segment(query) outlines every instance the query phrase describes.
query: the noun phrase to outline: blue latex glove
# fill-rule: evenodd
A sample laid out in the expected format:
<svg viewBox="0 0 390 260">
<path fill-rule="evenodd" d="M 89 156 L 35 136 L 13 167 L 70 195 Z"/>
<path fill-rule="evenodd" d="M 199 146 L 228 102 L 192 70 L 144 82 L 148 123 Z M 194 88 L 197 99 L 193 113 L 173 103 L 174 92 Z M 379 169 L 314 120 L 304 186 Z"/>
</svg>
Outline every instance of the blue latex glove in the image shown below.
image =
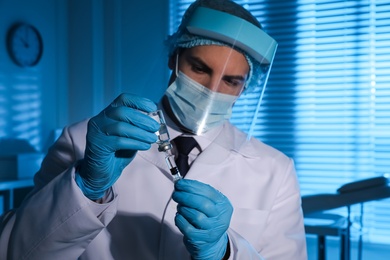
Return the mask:
<svg viewBox="0 0 390 260">
<path fill-rule="evenodd" d="M 152 143 L 157 142 L 157 137 L 155 133 L 159 128 L 159 123 L 141 111 L 150 112 L 157 110 L 156 106 L 151 100 L 128 94 L 122 94 L 117 98 L 106 108 L 96 116 L 90 119 L 88 123 L 88 129 L 86 139 L 86 146 L 84 159 L 81 163 L 76 176 L 76 182 L 83 192 L 85 196 L 92 200 L 96 200 L 104 196 L 105 191 L 111 187 L 119 177 L 124 169 L 132 160 L 138 150 L 146 150 L 150 148 Z"/>
<path fill-rule="evenodd" d="M 215 260 L 223 259 L 228 245 L 227 229 L 229 228 L 231 218 L 233 211 L 233 207 L 227 198 L 221 193 L 209 185 L 194 180 L 182 179 L 175 183 L 175 190 L 172 196 L 173 200 L 178 203 L 178 211 L 175 219 L 175 223 L 184 236 L 184 244 L 194 260 L 206 259 Z"/>
</svg>

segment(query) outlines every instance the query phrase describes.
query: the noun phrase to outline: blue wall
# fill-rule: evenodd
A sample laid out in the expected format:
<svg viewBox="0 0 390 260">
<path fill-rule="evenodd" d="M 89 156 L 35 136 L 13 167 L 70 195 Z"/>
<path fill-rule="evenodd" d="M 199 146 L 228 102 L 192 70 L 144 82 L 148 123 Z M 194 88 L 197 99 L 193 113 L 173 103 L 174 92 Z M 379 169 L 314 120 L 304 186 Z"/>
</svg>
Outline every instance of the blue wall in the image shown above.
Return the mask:
<svg viewBox="0 0 390 260">
<path fill-rule="evenodd" d="M 8 151 L 4 141 L 11 139 L 21 139 L 36 150 L 44 152 L 53 139 L 52 131 L 66 125 L 96 114 L 122 92 L 131 92 L 148 97 L 157 102 L 164 91 L 168 79 L 167 60 L 162 43 L 168 31 L 168 0 L 131 1 L 121 0 L 0 0 L 0 155 Z M 40 31 L 44 44 L 44 51 L 41 61 L 33 68 L 22 68 L 13 63 L 6 50 L 6 34 L 11 25 L 19 21 L 31 23 Z"/>
<path fill-rule="evenodd" d="M 63 2 L 38 0 L 34 1 L 8 0 L 0 0 L 0 7 L 0 153 L 6 152 L 7 148 L 1 145 L 4 138 L 15 138 L 28 140 L 28 144 L 37 149 L 42 149 L 49 136 L 50 130 L 55 128 L 64 123 L 61 95 L 61 88 L 66 87 L 59 80 L 63 77 L 60 73 L 59 69 L 62 63 L 58 50 L 59 43 L 66 31 L 62 33 L 58 31 L 60 24 L 58 20 L 63 14 L 59 13 L 60 7 Z M 40 30 L 44 44 L 44 53 L 41 60 L 37 66 L 30 68 L 21 68 L 12 62 L 7 52 L 6 45 L 6 36 L 9 29 L 15 22 L 28 22 Z"/>
</svg>

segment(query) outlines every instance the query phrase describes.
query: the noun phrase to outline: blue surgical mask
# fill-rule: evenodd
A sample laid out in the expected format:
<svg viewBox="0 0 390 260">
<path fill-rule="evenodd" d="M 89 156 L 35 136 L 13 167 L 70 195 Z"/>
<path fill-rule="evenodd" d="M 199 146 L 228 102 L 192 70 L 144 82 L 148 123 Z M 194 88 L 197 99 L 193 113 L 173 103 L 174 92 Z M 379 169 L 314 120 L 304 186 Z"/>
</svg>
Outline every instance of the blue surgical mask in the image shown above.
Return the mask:
<svg viewBox="0 0 390 260">
<path fill-rule="evenodd" d="M 238 96 L 230 95 L 212 91 L 190 78 L 180 71 L 178 71 L 178 74 L 175 80 L 167 89 L 166 94 L 173 112 L 178 121 L 186 128 L 192 132 L 198 135 L 222 124 L 231 117 L 232 107 Z"/>
</svg>

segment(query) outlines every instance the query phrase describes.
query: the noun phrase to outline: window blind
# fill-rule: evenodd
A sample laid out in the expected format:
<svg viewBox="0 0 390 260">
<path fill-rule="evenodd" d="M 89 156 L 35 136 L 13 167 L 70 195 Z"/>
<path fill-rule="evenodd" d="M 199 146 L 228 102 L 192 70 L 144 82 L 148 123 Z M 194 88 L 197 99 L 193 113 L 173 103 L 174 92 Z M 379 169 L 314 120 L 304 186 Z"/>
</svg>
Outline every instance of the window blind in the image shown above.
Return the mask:
<svg viewBox="0 0 390 260">
<path fill-rule="evenodd" d="M 333 193 L 344 183 L 380 175 L 390 172 L 390 2 L 385 0 L 358 0 L 354 1 L 308 0 L 285 1 L 257 0 L 237 1 L 252 12 L 261 23 L 265 31 L 277 40 L 279 45 L 256 123 L 253 135 L 262 141 L 280 150 L 294 159 L 301 188 L 302 195 L 321 193 Z M 364 231 L 363 239 L 370 242 L 390 244 L 390 199 L 364 203 Z M 240 99 L 235 106 L 231 121 L 246 132 L 247 126 L 244 116 L 246 109 L 252 109 L 255 101 L 248 99 L 244 100 Z M 171 32 L 175 31 L 184 11 L 192 1 L 178 0 L 171 0 Z M 352 208 L 352 217 L 358 217 L 359 209 Z M 342 214 L 347 213 L 339 209 Z"/>
</svg>

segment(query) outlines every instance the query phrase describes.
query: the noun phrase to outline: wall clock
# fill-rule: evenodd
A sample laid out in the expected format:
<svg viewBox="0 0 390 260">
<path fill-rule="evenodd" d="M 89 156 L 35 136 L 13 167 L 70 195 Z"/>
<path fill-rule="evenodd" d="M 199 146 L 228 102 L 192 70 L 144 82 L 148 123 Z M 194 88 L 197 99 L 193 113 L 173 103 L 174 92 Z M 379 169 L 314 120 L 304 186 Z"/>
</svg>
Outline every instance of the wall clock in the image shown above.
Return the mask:
<svg viewBox="0 0 390 260">
<path fill-rule="evenodd" d="M 41 58 L 43 50 L 43 44 L 41 36 L 38 30 L 33 26 L 29 24 L 25 23 L 18 23 L 10 28 L 7 35 L 7 44 L 8 52 L 13 61 L 18 65 L 22 67 L 29 67 L 33 66 L 37 64 Z"/>
</svg>

